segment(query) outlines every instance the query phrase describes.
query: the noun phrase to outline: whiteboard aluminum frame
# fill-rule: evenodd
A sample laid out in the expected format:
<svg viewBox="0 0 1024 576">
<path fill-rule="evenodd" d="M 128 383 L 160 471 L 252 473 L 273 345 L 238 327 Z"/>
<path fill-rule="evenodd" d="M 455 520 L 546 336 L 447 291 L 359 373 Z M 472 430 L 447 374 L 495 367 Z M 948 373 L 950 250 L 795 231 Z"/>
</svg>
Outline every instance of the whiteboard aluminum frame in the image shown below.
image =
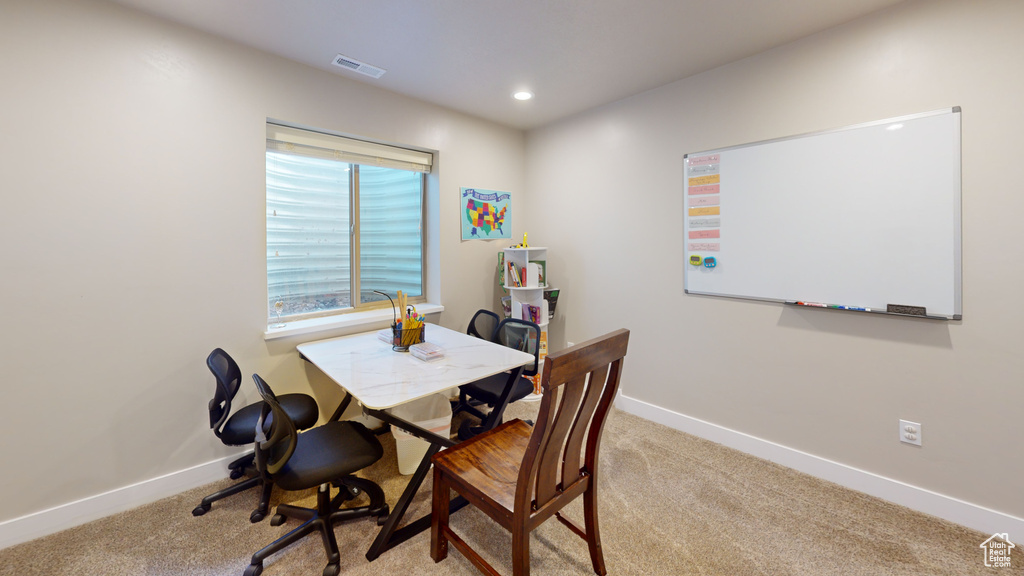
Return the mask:
<svg viewBox="0 0 1024 576">
<path fill-rule="evenodd" d="M 686 167 L 686 162 L 689 157 L 720 153 L 751 147 L 845 131 L 898 123 L 928 117 L 947 114 L 955 114 L 957 127 L 954 141 L 960 160 L 954 168 L 955 179 L 953 193 L 954 215 L 954 246 L 953 263 L 954 293 L 953 298 L 954 312 L 950 315 L 932 315 L 918 316 L 873 309 L 869 311 L 851 310 L 841 310 L 833 308 L 821 308 L 825 310 L 844 312 L 858 312 L 864 314 L 876 314 L 940 320 L 962 320 L 962 122 L 960 105 L 952 107 L 817 131 L 810 132 L 690 153 L 683 155 L 683 197 L 684 287 L 684 294 L 700 295 L 796 305 L 795 301 L 775 298 L 738 295 L 729 295 L 705 291 L 691 290 L 689 286 L 690 270 L 686 255 L 688 209 L 686 198 L 688 189 Z"/>
</svg>

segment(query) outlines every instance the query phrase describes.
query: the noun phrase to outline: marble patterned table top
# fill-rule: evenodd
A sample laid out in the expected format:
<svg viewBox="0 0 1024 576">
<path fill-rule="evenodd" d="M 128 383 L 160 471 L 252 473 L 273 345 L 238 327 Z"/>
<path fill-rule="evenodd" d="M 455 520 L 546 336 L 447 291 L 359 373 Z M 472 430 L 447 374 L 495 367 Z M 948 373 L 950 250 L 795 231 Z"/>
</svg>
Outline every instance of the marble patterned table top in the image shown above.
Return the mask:
<svg viewBox="0 0 1024 576">
<path fill-rule="evenodd" d="M 410 353 L 394 351 L 391 346 L 376 337 L 379 330 L 301 344 L 297 348 L 302 355 L 348 392 L 365 407 L 372 409 L 389 408 L 534 362 L 532 355 L 433 324 L 425 324 L 425 340 L 442 348 L 445 357 L 429 361 L 419 360 Z"/>
</svg>

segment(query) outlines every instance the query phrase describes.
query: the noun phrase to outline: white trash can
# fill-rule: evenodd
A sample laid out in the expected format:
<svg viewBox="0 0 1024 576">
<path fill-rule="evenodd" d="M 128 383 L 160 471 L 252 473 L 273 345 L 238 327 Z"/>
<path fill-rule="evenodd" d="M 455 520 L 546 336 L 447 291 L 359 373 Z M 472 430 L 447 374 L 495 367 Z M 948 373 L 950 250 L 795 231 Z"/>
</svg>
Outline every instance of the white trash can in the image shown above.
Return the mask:
<svg viewBox="0 0 1024 576">
<path fill-rule="evenodd" d="M 392 408 L 390 412 L 395 416 L 403 419 L 440 436 L 446 437 L 450 434 L 452 415 L 450 403 L 446 397 L 440 394 L 436 394 Z M 429 446 L 428 442 L 410 434 L 392 425 L 392 433 L 395 439 L 399 472 L 404 475 L 409 475 L 415 472 L 422 458 Z"/>
</svg>

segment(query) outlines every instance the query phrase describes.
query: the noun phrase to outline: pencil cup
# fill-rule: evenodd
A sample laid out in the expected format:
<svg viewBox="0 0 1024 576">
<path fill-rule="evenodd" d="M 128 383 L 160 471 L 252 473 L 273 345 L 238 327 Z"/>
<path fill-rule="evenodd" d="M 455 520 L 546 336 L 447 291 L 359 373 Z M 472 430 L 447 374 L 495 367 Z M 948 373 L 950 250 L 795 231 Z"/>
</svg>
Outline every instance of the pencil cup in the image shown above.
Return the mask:
<svg viewBox="0 0 1024 576">
<path fill-rule="evenodd" d="M 393 350 L 398 351 L 408 351 L 409 346 L 419 343 L 424 342 L 424 336 L 425 326 L 422 325 L 416 328 L 404 329 L 393 327 Z"/>
</svg>

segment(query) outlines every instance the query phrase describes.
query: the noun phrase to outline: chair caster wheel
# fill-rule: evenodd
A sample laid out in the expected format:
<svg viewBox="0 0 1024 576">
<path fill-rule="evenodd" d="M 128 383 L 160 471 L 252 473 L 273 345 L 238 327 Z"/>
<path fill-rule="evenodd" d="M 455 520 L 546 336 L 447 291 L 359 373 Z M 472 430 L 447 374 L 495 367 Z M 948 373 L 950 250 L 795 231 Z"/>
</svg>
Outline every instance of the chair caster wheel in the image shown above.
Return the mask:
<svg viewBox="0 0 1024 576">
<path fill-rule="evenodd" d="M 252 564 L 246 568 L 242 576 L 258 576 L 262 573 L 263 569 L 262 563 L 258 564 Z"/>
<path fill-rule="evenodd" d="M 265 516 L 265 513 L 259 510 L 254 510 L 250 516 L 250 523 L 257 523 L 263 520 Z"/>
<path fill-rule="evenodd" d="M 194 516 L 201 516 L 205 514 L 205 513 L 211 509 L 211 505 L 207 504 L 202 504 L 193 509 L 192 514 Z"/>
<path fill-rule="evenodd" d="M 337 576 L 340 572 L 340 564 L 328 564 L 325 568 L 323 572 L 323 576 Z"/>
<path fill-rule="evenodd" d="M 229 475 L 229 479 L 236 480 L 240 478 L 244 475 L 244 471 L 236 468 L 231 470 Z"/>
<path fill-rule="evenodd" d="M 377 525 L 382 526 L 387 522 L 390 512 L 388 504 L 384 504 L 380 510 L 378 514 Z"/>
<path fill-rule="evenodd" d="M 271 522 L 270 521 L 271 526 L 279 526 L 286 521 L 286 517 L 280 514 L 276 514 L 276 515 L 272 517 Z"/>
</svg>

